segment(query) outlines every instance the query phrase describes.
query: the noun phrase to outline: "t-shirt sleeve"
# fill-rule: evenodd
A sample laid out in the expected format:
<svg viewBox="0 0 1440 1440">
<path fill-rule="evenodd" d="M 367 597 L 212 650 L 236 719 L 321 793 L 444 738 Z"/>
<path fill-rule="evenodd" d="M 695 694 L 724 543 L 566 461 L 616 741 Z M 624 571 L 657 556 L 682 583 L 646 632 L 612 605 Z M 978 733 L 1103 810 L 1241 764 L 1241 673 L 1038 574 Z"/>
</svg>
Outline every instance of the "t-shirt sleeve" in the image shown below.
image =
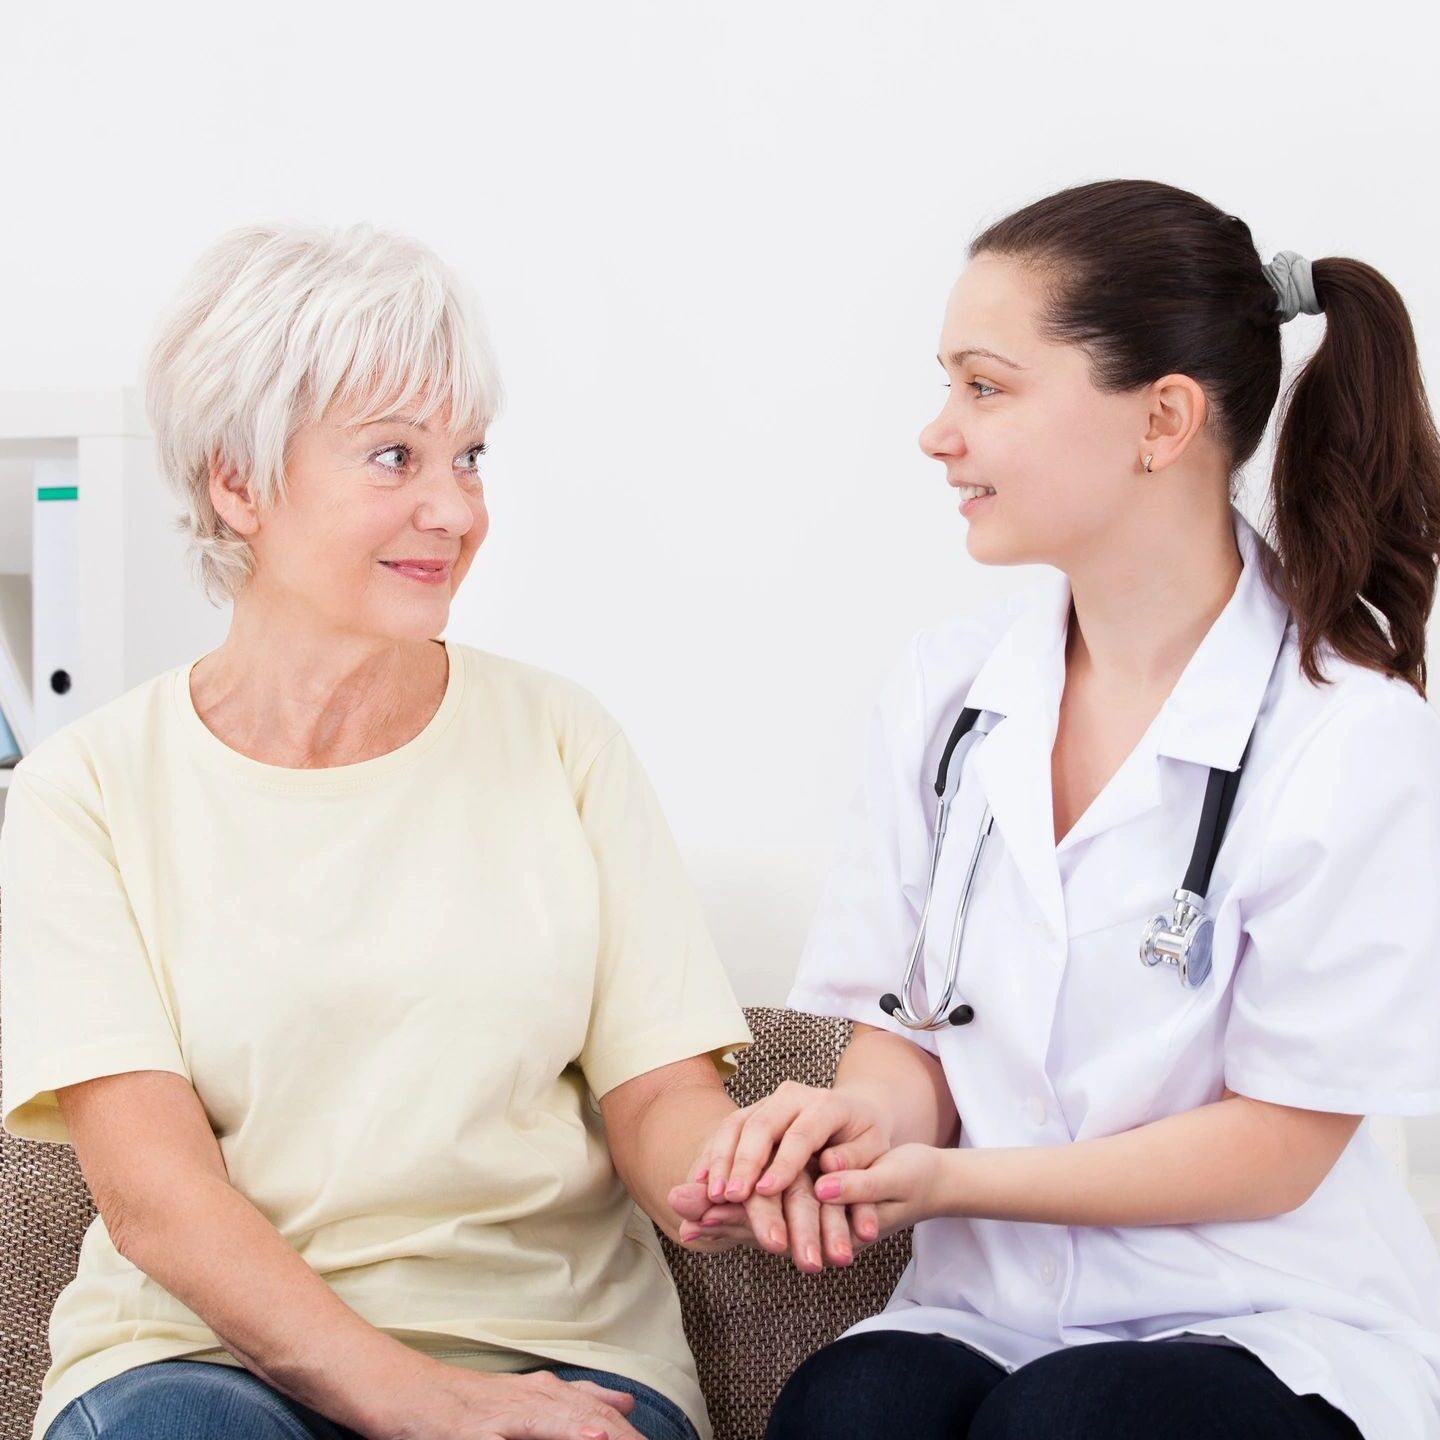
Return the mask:
<svg viewBox="0 0 1440 1440">
<path fill-rule="evenodd" d="M 698 1055 L 710 1055 L 723 1079 L 735 1071 L 728 1053 L 751 1043 L 751 1032 L 715 950 L 702 911 L 652 787 L 624 734 L 617 731 L 608 738 L 585 768 L 576 793 L 577 811 L 595 861 L 598 888 L 598 950 L 589 1028 L 578 1060 L 596 1099 L 614 1087 L 649 1071 Z"/>
<path fill-rule="evenodd" d="M 1372 700 L 1346 704 L 1322 721 L 1278 789 L 1267 821 L 1255 894 L 1242 904 L 1242 938 L 1224 1042 L 1225 1084 L 1237 1093 L 1284 1105 L 1354 1114 L 1417 1115 L 1440 1111 L 1440 749 L 1440 717 L 1416 695 L 1386 691 Z"/>
<path fill-rule="evenodd" d="M 7 1133 L 32 1140 L 68 1142 L 70 1138 L 55 1098 L 56 1088 L 101 1076 L 139 1070 L 164 1070 L 190 1078 L 119 871 L 111 840 L 97 803 L 80 799 L 53 780 L 28 773 L 23 761 L 11 777 L 0 835 L 0 1116 Z"/>
<path fill-rule="evenodd" d="M 854 790 L 838 851 L 827 874 L 787 1002 L 791 1009 L 857 1020 L 903 1037 L 935 1056 L 938 1048 L 933 1032 L 910 1030 L 879 1008 L 882 994 L 900 991 L 919 924 L 919 908 L 928 871 L 930 823 L 925 807 L 924 756 L 916 649 L 913 643 L 903 660 L 891 669 L 870 716 L 860 786 Z M 916 1003 L 924 1003 L 923 967 L 915 982 Z"/>
</svg>

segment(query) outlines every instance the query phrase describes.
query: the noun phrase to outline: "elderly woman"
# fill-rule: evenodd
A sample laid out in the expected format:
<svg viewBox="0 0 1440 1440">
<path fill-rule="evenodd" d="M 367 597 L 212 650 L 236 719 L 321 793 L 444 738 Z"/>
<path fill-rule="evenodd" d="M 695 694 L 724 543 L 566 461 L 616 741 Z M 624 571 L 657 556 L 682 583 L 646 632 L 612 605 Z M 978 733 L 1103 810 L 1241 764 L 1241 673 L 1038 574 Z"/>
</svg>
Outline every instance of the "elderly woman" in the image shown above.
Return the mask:
<svg viewBox="0 0 1440 1440">
<path fill-rule="evenodd" d="M 655 1228 L 692 1239 L 670 1203 L 703 1139 L 733 1109 L 722 1088 L 728 1053 L 750 1039 L 647 779 L 615 721 L 577 684 L 437 635 L 488 528 L 480 461 L 499 392 L 476 304 L 447 268 L 418 244 L 359 225 L 343 231 L 251 226 L 225 236 L 203 259 L 155 338 L 146 397 L 166 476 L 182 495 L 206 593 L 234 609 L 222 646 L 135 688 L 43 741 L 15 769 L 0 857 L 4 904 L 3 1125 L 12 1135 L 72 1144 L 99 1211 L 56 1308 L 35 1440 L 236 1437 L 668 1437 L 706 1435 L 709 1423 Z M 771 1206 L 775 1244 L 819 1231 L 808 1181 Z M 754 1228 L 735 1210 L 713 1233 L 720 1248 Z"/>
</svg>

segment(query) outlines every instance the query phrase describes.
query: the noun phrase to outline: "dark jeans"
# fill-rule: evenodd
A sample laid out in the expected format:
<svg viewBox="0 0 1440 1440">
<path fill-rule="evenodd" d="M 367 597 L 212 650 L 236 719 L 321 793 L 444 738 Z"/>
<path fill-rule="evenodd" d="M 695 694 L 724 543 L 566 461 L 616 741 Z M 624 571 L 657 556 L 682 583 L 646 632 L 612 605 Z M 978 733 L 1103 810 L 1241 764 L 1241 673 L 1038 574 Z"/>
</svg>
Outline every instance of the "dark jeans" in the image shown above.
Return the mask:
<svg viewBox="0 0 1440 1440">
<path fill-rule="evenodd" d="M 65 1406 L 45 1432 L 45 1440 L 250 1440 L 360 1440 L 357 1432 L 331 1421 L 277 1391 L 246 1369 L 226 1364 L 180 1358 L 149 1363 L 103 1381 Z M 637 1396 L 628 1423 L 648 1440 L 697 1440 L 695 1430 L 678 1406 L 667 1397 L 626 1377 L 580 1367 L 546 1366 L 562 1380 L 586 1380 Z"/>
<path fill-rule="evenodd" d="M 808 1358 L 785 1385 L 770 1418 L 765 1440 L 872 1440 L 889 1435 L 909 1440 L 1166 1440 L 1362 1440 L 1351 1419 L 1316 1395 L 1296 1395 L 1248 1350 L 1187 1341 L 1117 1341 L 1078 1345 L 1038 1358 L 1009 1373 L 960 1342 L 934 1334 L 878 1330 L 840 1339 Z"/>
</svg>

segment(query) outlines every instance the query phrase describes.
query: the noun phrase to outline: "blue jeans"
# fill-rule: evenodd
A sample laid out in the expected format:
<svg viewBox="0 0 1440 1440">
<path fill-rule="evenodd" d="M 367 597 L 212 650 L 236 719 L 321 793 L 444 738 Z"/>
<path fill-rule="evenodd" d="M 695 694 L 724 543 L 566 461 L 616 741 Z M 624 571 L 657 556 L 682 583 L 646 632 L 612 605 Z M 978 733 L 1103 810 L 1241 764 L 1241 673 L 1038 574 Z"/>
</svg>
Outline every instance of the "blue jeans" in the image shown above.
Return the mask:
<svg viewBox="0 0 1440 1440">
<path fill-rule="evenodd" d="M 360 1440 L 357 1432 L 331 1421 L 270 1386 L 246 1369 L 221 1363 L 181 1358 L 148 1363 L 103 1381 L 67 1404 L 47 1429 L 44 1440 L 244 1440 Z M 627 1422 L 647 1440 L 699 1440 L 693 1427 L 678 1406 L 667 1397 L 627 1377 L 579 1366 L 543 1366 L 564 1381 L 587 1380 L 637 1397 Z"/>
<path fill-rule="evenodd" d="M 1345 1415 L 1316 1394 L 1296 1395 L 1249 1350 L 1188 1341 L 1106 1341 L 1073 1346 L 1038 1358 L 1009 1373 L 963 1343 L 935 1334 L 874 1330 L 834 1341 L 804 1362 L 785 1385 L 770 1417 L 765 1440 L 868 1440 L 891 1435 L 911 1440 L 1170 1440 L 1361 1440 L 1358 1428 Z"/>
</svg>

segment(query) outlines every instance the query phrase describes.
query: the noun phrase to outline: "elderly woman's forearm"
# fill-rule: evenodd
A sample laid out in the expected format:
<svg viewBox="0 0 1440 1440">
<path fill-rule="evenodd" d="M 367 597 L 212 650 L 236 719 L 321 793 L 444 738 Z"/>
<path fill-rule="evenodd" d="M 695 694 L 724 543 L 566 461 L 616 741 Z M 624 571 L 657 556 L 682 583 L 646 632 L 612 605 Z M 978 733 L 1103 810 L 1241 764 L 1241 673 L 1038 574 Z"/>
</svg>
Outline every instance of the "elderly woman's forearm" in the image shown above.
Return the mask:
<svg viewBox="0 0 1440 1440">
<path fill-rule="evenodd" d="M 688 1180 L 690 1170 L 707 1138 L 736 1107 L 712 1073 L 710 1078 L 679 1080 L 657 1090 L 630 1116 L 619 1118 L 607 1110 L 612 1158 L 617 1171 L 633 1198 L 666 1235 L 677 1240 L 680 1221 L 668 1202 L 670 1189 Z"/>
<path fill-rule="evenodd" d="M 294 1250 L 255 1206 L 224 1179 L 198 1174 L 168 1188 L 163 1204 L 135 1207 L 122 1233 L 112 1237 L 123 1256 L 193 1311 L 248 1370 L 299 1402 L 365 1435 L 383 1435 L 391 1429 L 389 1396 L 420 1383 L 436 1363 L 379 1330 L 346 1305 Z"/>
</svg>

